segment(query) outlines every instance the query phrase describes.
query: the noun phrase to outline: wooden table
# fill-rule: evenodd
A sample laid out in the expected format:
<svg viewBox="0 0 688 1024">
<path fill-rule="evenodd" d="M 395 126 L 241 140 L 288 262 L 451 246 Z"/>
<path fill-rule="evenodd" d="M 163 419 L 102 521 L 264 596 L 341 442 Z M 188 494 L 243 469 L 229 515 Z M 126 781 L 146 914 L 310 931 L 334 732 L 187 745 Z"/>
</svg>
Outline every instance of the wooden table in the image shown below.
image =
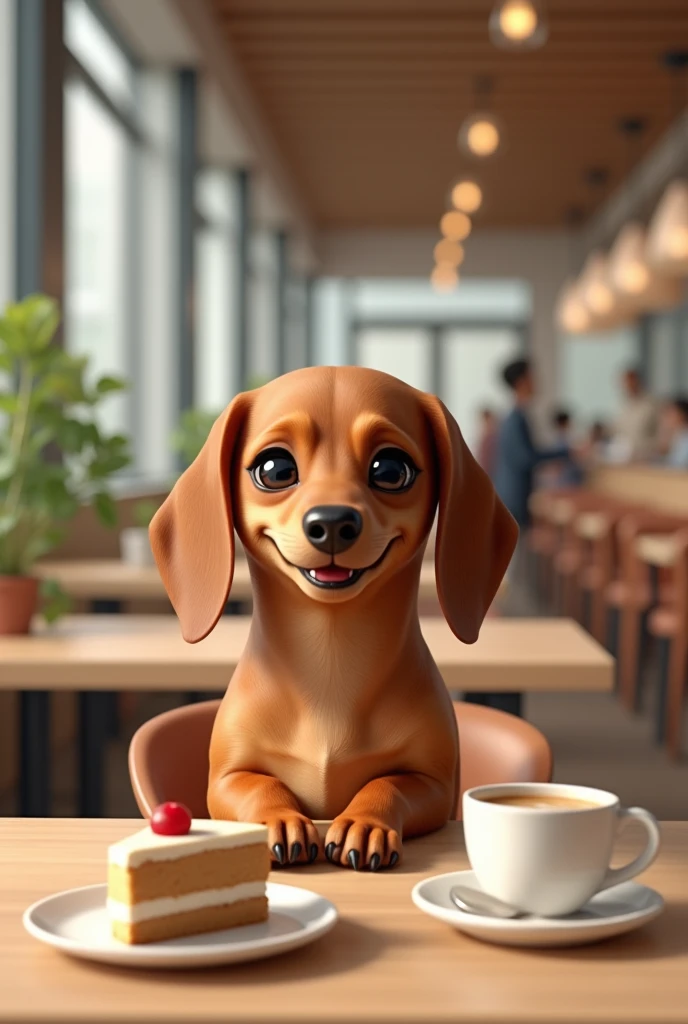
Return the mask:
<svg viewBox="0 0 688 1024">
<path fill-rule="evenodd" d="M 38 563 L 35 570 L 40 577 L 57 580 L 65 591 L 74 599 L 82 599 L 91 602 L 118 602 L 136 600 L 166 600 L 167 596 L 156 566 L 137 567 L 115 559 L 97 560 L 69 560 Z M 251 581 L 247 560 L 237 558 L 229 601 L 245 604 L 252 599 Z M 424 561 L 421 571 L 419 596 L 420 600 L 436 598 L 437 594 L 433 565 L 431 561 Z"/>
<path fill-rule="evenodd" d="M 21 637 L 0 637 L 0 689 L 21 690 L 21 758 L 21 808 L 23 813 L 35 817 L 49 813 L 49 766 L 50 690 L 79 690 L 81 811 L 88 816 L 98 816 L 102 803 L 103 776 L 102 759 L 106 741 L 108 709 L 102 698 L 103 691 L 224 691 L 245 645 L 251 618 L 240 616 L 223 617 L 209 638 L 196 645 L 185 644 L 173 616 L 97 616 L 68 616 L 55 627 Z M 441 617 L 421 619 L 424 636 L 449 690 L 469 692 L 473 700 L 481 703 L 480 694 L 489 694 L 491 704 L 519 713 L 521 692 L 611 691 L 613 684 L 613 658 L 576 623 L 562 619 L 486 619 L 478 643 L 466 646 L 456 639 Z"/>
<path fill-rule="evenodd" d="M 141 827 L 141 821 L 46 820 L 0 819 L 0 1024 L 27 1020 L 36 1024 L 110 1022 L 226 1022 L 344 1024 L 355 1021 L 407 1024 L 411 1022 L 479 1024 L 668 1024 L 688 1021 L 688 823 L 664 823 L 661 855 L 642 880 L 662 892 L 668 904 L 662 916 L 635 933 L 580 949 L 543 951 L 506 949 L 472 940 L 418 911 L 409 898 L 413 885 L 423 877 L 467 867 L 460 825 L 452 823 L 440 832 L 405 844 L 403 860 L 398 870 L 377 874 L 357 873 L 323 864 L 274 873 L 273 880 L 307 887 L 336 903 L 342 917 L 331 933 L 313 945 L 268 961 L 193 972 L 127 971 L 71 959 L 38 943 L 22 929 L 21 914 L 29 904 L 53 892 L 106 880 L 106 845 Z M 620 836 L 618 854 L 627 861 L 638 848 L 637 835 Z"/>
</svg>

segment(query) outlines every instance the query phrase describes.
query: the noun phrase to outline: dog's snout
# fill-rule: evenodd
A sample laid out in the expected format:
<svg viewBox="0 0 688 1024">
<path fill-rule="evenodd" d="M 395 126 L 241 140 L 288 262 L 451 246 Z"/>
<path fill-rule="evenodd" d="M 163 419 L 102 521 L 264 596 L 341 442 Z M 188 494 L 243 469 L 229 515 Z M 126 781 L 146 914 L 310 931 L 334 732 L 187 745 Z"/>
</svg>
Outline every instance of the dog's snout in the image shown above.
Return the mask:
<svg viewBox="0 0 688 1024">
<path fill-rule="evenodd" d="M 311 508 L 303 517 L 303 528 L 307 538 L 314 547 L 320 551 L 335 555 L 345 551 L 352 546 L 360 535 L 363 527 L 362 516 L 357 510 L 349 506 L 325 505 Z"/>
</svg>

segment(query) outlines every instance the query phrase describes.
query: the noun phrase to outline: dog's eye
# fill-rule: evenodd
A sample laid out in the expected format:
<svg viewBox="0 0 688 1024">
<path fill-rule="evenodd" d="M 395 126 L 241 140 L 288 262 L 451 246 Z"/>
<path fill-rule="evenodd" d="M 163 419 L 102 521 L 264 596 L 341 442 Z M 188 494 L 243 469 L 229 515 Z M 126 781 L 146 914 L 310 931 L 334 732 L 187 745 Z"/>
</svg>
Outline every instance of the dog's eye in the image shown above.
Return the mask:
<svg viewBox="0 0 688 1024">
<path fill-rule="evenodd" d="M 397 448 L 387 448 L 378 452 L 373 458 L 369 472 L 369 486 L 382 491 L 397 492 L 406 490 L 412 485 L 417 475 L 418 471 L 411 457 L 402 450 Z"/>
<path fill-rule="evenodd" d="M 254 461 L 249 470 L 256 486 L 264 490 L 282 490 L 293 486 L 299 481 L 297 464 L 293 456 L 286 449 L 278 448 L 271 448 L 259 454 Z"/>
</svg>

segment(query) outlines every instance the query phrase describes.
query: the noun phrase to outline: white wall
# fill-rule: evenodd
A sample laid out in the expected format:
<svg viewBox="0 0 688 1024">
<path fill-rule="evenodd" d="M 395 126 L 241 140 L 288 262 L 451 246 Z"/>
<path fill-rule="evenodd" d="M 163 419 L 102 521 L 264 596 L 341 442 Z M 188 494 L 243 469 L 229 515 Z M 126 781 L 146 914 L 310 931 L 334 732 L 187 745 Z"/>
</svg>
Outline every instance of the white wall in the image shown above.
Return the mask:
<svg viewBox="0 0 688 1024">
<path fill-rule="evenodd" d="M 531 353 L 537 364 L 541 389 L 540 410 L 558 400 L 559 348 L 553 324 L 553 312 L 557 294 L 569 271 L 570 235 L 565 231 L 499 231 L 485 230 L 476 232 L 466 241 L 466 259 L 462 270 L 465 277 L 520 279 L 529 283 L 532 295 Z M 336 231 L 323 233 L 319 239 L 320 273 L 329 276 L 360 277 L 427 277 L 431 269 L 433 248 L 439 238 L 436 231 L 417 230 L 392 232 L 370 231 Z"/>
<path fill-rule="evenodd" d="M 15 38 L 14 15 L 15 0 L 0 0 L 0 155 L 0 251 L 0 309 L 14 297 L 15 251 L 14 216 L 15 143 L 14 122 L 15 91 L 14 86 L 14 42 Z"/>
</svg>

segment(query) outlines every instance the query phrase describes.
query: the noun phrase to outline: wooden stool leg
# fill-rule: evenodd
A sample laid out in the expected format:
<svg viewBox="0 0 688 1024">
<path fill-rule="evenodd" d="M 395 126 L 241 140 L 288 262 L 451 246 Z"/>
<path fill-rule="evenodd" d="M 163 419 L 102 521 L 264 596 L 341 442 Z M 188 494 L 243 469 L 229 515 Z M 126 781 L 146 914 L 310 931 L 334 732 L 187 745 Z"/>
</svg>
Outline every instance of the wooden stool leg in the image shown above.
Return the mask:
<svg viewBox="0 0 688 1024">
<path fill-rule="evenodd" d="M 589 619 L 590 627 L 590 631 L 593 636 L 600 644 L 604 646 L 607 640 L 607 636 L 605 635 L 607 620 L 606 606 L 602 589 L 592 591 L 590 598 L 590 615 Z"/>
<path fill-rule="evenodd" d="M 664 720 L 666 724 L 666 735 L 669 753 L 672 758 L 678 758 L 681 751 L 683 702 L 685 693 L 686 675 L 688 668 L 688 638 L 684 629 L 680 635 L 674 638 L 671 644 L 671 653 L 668 667 L 666 715 Z"/>
</svg>

